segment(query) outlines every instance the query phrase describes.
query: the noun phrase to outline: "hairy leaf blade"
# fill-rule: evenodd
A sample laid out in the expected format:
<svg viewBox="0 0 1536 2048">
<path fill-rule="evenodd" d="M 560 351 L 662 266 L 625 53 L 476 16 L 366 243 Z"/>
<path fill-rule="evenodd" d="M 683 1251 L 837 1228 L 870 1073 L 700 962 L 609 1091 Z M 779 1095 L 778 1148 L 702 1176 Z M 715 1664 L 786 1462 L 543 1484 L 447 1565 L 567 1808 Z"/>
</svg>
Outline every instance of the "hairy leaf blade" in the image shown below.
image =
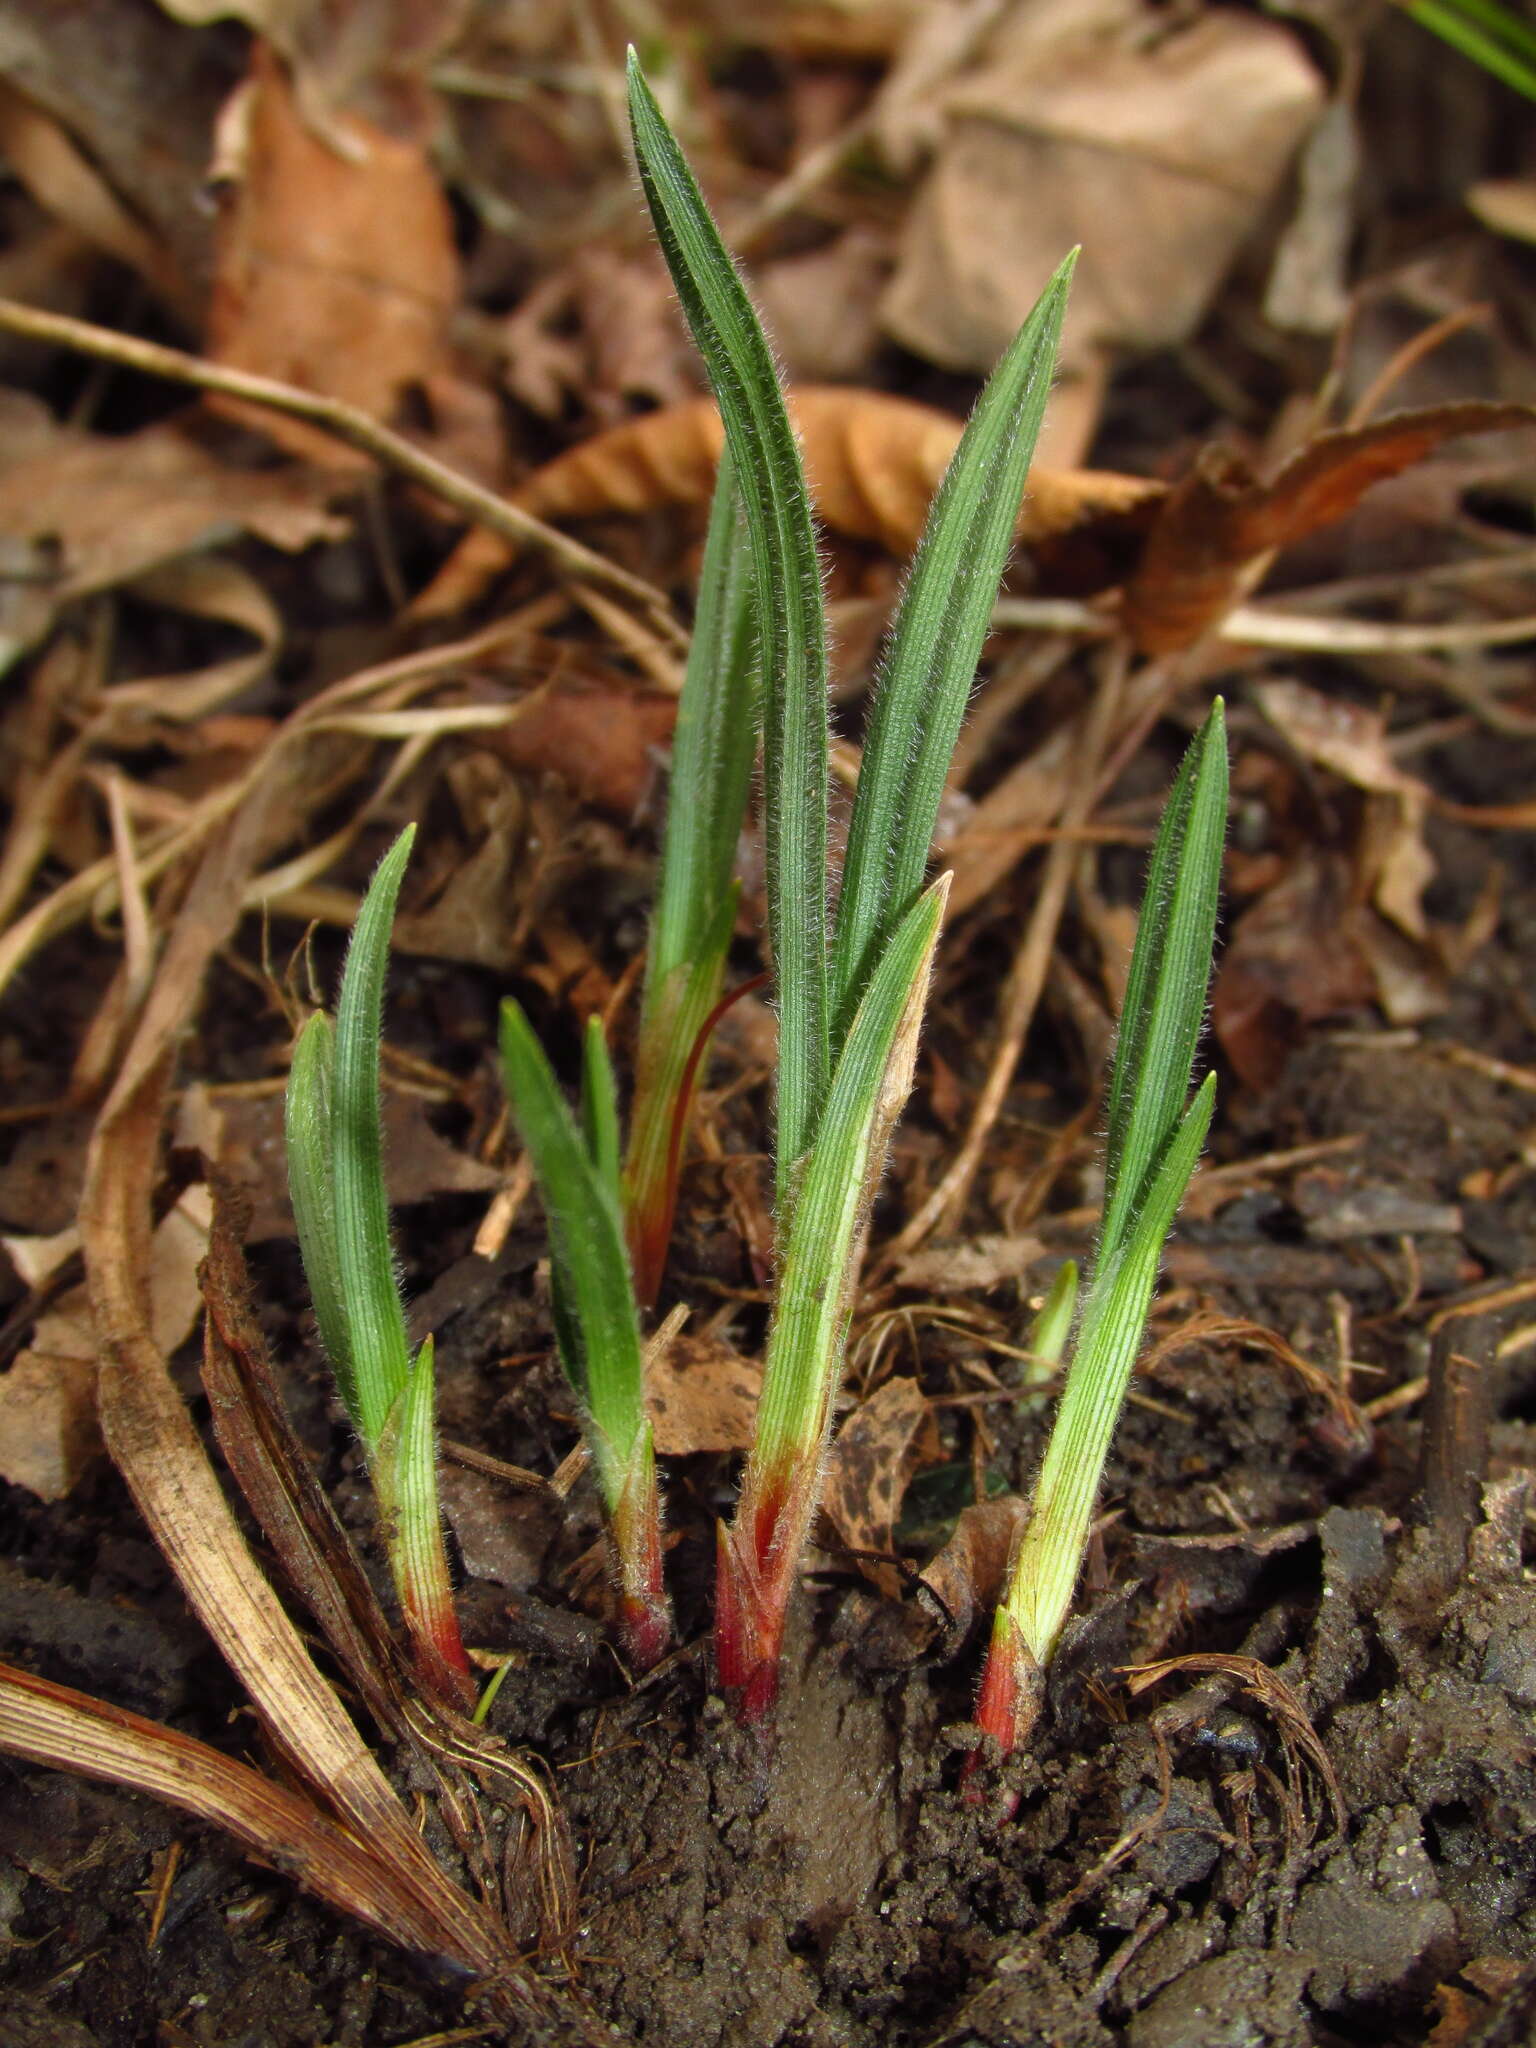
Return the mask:
<svg viewBox="0 0 1536 2048">
<path fill-rule="evenodd" d="M 1082 1326 L 1012 1578 L 1008 1608 L 1039 1664 L 1047 1664 L 1070 1606 L 1112 1437 L 1140 1348 L 1166 1238 L 1200 1155 L 1214 1106 L 1215 1076 L 1207 1076 L 1149 1175 L 1144 1203 L 1118 1252 L 1096 1276 L 1085 1307 Z"/>
<path fill-rule="evenodd" d="M 880 960 L 847 1036 L 812 1153 L 808 1159 L 781 1270 L 749 1473 L 769 1474 L 796 1461 L 817 1469 L 838 1380 L 863 1225 L 883 1164 L 889 1134 L 909 1091 L 928 978 L 949 887 L 945 875 L 908 909 Z"/>
<path fill-rule="evenodd" d="M 833 949 L 834 1033 L 851 1018 L 874 960 L 922 884 L 942 794 L 1002 575 L 1049 389 L 1076 255 L 1074 250 L 1053 276 L 989 381 L 970 419 L 926 520 L 877 686 L 850 825 Z"/>
<path fill-rule="evenodd" d="M 347 1317 L 357 1407 L 353 1418 L 370 1453 L 377 1445 L 409 1374 L 409 1345 L 396 1281 L 383 1169 L 379 1071 L 383 994 L 395 908 L 416 828 L 408 826 L 382 859 L 358 912 L 343 971 L 335 1032 L 332 1102 L 333 1162 L 337 1265 Z"/>
<path fill-rule="evenodd" d="M 698 961 L 707 947 L 722 898 L 732 880 L 757 746 L 759 684 L 751 539 L 728 445 L 719 464 L 703 558 L 697 606 L 672 746 L 667 812 L 656 901 L 648 949 L 644 1019 L 675 968 Z"/>
<path fill-rule="evenodd" d="M 285 1145 L 289 1189 L 303 1264 L 320 1336 L 352 1424 L 360 1429 L 358 1393 L 342 1276 L 336 1244 L 332 1112 L 334 1034 L 329 1019 L 318 1011 L 307 1021 L 295 1045 L 285 1099 Z"/>
<path fill-rule="evenodd" d="M 765 834 L 770 936 L 778 981 L 780 1015 L 776 1179 L 781 1206 L 791 1194 L 797 1167 L 810 1147 L 829 1081 L 826 903 L 827 843 L 827 657 L 819 562 L 801 457 L 762 328 L 685 160 L 631 52 L 628 72 L 631 126 L 643 186 L 662 251 L 721 411 L 751 537 L 763 691 Z"/>
<path fill-rule="evenodd" d="M 1227 808 L 1228 773 L 1223 704 L 1219 697 L 1186 754 L 1165 809 L 1151 860 L 1128 980 L 1107 1105 L 1106 1194 L 1098 1260 L 1104 1266 L 1115 1258 L 1140 1207 L 1146 1177 L 1184 1109 L 1197 1042 L 1202 1028 L 1212 959 Z"/>
<path fill-rule="evenodd" d="M 532 1162 L 544 1202 L 555 1280 L 558 1338 L 567 1375 L 591 1422 L 590 1438 L 604 1500 L 610 1509 L 620 1499 L 629 1462 L 645 1439 L 640 1334 L 615 1196 L 593 1157 L 520 1004 L 508 998 L 501 1010 L 500 1045 L 507 1090 L 517 1128 Z"/>
<path fill-rule="evenodd" d="M 588 1020 L 584 1035 L 581 1106 L 583 1130 L 591 1160 L 615 1204 L 620 1200 L 620 1128 L 617 1085 L 601 1017 L 594 1014 Z"/>
</svg>

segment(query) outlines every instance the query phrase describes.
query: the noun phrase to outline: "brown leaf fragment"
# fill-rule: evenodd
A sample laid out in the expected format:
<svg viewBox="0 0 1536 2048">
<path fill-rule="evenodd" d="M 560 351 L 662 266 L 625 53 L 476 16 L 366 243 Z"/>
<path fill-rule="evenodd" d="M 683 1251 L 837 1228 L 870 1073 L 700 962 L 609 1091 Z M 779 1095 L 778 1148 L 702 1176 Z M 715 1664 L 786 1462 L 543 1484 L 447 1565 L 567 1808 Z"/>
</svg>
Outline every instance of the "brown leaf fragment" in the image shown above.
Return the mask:
<svg viewBox="0 0 1536 2048">
<path fill-rule="evenodd" d="M 1027 1278 L 1047 1252 L 1042 1240 L 1026 1235 L 997 1234 L 958 1241 L 931 1244 L 903 1259 L 893 1276 L 901 1286 L 941 1295 L 953 1295 L 984 1291 Z"/>
<path fill-rule="evenodd" d="M 555 682 L 528 698 L 513 721 L 479 735 L 479 744 L 519 770 L 536 775 L 551 773 L 564 782 L 581 802 L 627 824 L 656 777 L 661 750 L 669 744 L 676 716 L 676 699 L 658 692 L 618 688 L 595 681 Z"/>
<path fill-rule="evenodd" d="M 0 1477 L 50 1502 L 61 1499 L 106 1456 L 96 1418 L 94 1359 L 28 1349 L 20 1353 L 10 1371 L 0 1378 Z"/>
<path fill-rule="evenodd" d="M 225 123 L 224 197 L 208 332 L 208 354 L 219 364 L 277 378 L 344 401 L 384 421 L 393 417 L 405 390 L 448 370 L 448 320 L 459 299 L 459 272 L 448 205 L 421 144 L 396 138 L 354 115 L 332 114 L 323 138 L 307 122 L 284 66 L 265 45 L 256 44 L 250 77 Z M 358 458 L 312 428 L 221 398 L 218 409 L 331 466 L 353 466 Z"/>
<path fill-rule="evenodd" d="M 1363 427 L 1339 429 L 1316 436 L 1267 481 L 1260 480 L 1238 452 L 1220 445 L 1205 450 L 1191 474 L 1176 485 L 1153 519 L 1139 563 L 1125 590 L 1122 616 L 1135 645 L 1145 654 L 1170 655 L 1203 636 L 1245 593 L 1266 556 L 1345 516 L 1372 486 L 1425 460 L 1447 439 L 1536 424 L 1536 408 L 1517 403 L 1470 401 L 1392 415 Z"/>
<path fill-rule="evenodd" d="M 1339 854 L 1320 850 L 1300 853 L 1283 879 L 1240 916 L 1221 961 L 1212 993 L 1212 1023 L 1223 1050 L 1245 1085 L 1261 1091 L 1275 1084 L 1304 1025 L 1368 1003 L 1377 989 L 1360 928 L 1365 912 L 1355 899 L 1347 865 Z"/>
<path fill-rule="evenodd" d="M 916 544 L 931 500 L 962 434 L 964 421 L 938 409 L 873 390 L 802 384 L 788 392 L 789 409 L 801 438 L 807 473 L 818 517 L 828 528 L 851 539 L 875 543 L 904 559 Z M 512 495 L 515 504 L 544 521 L 557 522 L 708 502 L 724 435 L 713 399 L 703 397 L 644 415 L 592 437 L 530 474 Z M 1119 527 L 1162 499 L 1167 487 L 1155 481 L 1108 472 L 1035 470 L 1031 475 L 1017 530 L 1024 545 L 1063 545 L 1079 528 Z M 434 617 L 464 608 L 509 564 L 513 553 L 496 535 L 477 528 L 460 545 L 411 609 L 416 617 Z"/>
<path fill-rule="evenodd" d="M 645 1389 L 647 1412 L 653 1425 L 655 1449 L 665 1455 L 686 1455 L 703 1451 L 738 1451 L 750 1448 L 762 1378 L 761 1364 L 740 1355 L 719 1340 L 679 1336 L 648 1362 Z"/>
<path fill-rule="evenodd" d="M 875 1553 L 854 1558 L 865 1575 L 890 1598 L 900 1597 L 901 1577 L 894 1563 L 885 1561 L 893 1551 L 895 1525 L 915 1457 L 918 1439 L 929 1410 L 917 1380 L 902 1376 L 887 1381 L 843 1423 L 829 1456 L 821 1510 L 843 1546 L 853 1553 Z"/>
<path fill-rule="evenodd" d="M 961 1511 L 952 1537 L 920 1573 L 920 1583 L 946 1623 L 945 1655 L 956 1655 L 984 1617 L 989 1617 L 1002 1599 L 1013 1552 L 1028 1515 L 1027 1503 L 1017 1495 L 970 1505 Z"/>
</svg>

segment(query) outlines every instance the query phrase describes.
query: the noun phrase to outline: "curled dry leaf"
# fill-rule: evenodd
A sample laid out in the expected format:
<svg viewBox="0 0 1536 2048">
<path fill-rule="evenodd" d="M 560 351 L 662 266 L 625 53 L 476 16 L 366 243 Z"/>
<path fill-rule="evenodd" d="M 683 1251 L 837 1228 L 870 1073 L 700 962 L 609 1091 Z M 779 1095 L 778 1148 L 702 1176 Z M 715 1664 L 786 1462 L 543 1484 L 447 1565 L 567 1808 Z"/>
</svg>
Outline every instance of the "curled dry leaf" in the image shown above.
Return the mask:
<svg viewBox="0 0 1536 2048">
<path fill-rule="evenodd" d="M 448 372 L 448 321 L 459 300 L 459 272 L 448 205 L 421 143 L 397 139 L 355 115 L 332 115 L 323 138 L 307 122 L 285 68 L 265 44 L 256 44 L 251 75 L 225 125 L 222 169 L 227 177 L 208 330 L 208 354 L 219 364 L 277 378 L 350 403 L 382 420 L 392 417 L 405 390 Z M 312 427 L 221 398 L 219 409 L 326 463 L 350 467 L 358 458 Z"/>
<path fill-rule="evenodd" d="M 1190 475 L 1177 484 L 1152 519 L 1139 563 L 1125 590 L 1122 617 L 1136 647 L 1152 656 L 1167 655 L 1195 642 L 1241 599 L 1269 554 L 1348 514 L 1372 486 L 1423 461 L 1448 439 L 1536 424 L 1536 408 L 1521 404 L 1471 401 L 1393 415 L 1363 427 L 1320 433 L 1267 481 L 1259 479 L 1241 456 L 1225 446 L 1206 449 Z"/>
<path fill-rule="evenodd" d="M 826 526 L 848 538 L 873 542 L 904 559 L 917 542 L 930 501 L 959 442 L 965 422 L 936 408 L 874 391 L 805 384 L 789 392 L 789 408 L 800 435 L 817 515 Z M 640 513 L 665 505 L 705 505 L 710 497 L 723 436 L 718 412 L 711 398 L 701 398 L 642 416 L 582 443 L 531 474 L 512 495 L 514 504 L 545 521 L 562 521 L 621 513 Z M 1032 471 L 1017 531 L 1029 546 L 1062 541 L 1081 526 L 1108 527 L 1144 520 L 1166 491 L 1159 482 L 1107 472 Z M 412 608 L 418 618 L 453 612 L 472 602 L 513 557 L 499 537 L 479 528 L 466 538 Z"/>
<path fill-rule="evenodd" d="M 990 1617 L 1003 1598 L 1014 1547 L 1022 1533 L 1028 1514 L 1027 1502 L 1015 1494 L 971 1505 L 961 1511 L 953 1535 L 919 1575 L 930 1603 L 938 1609 L 946 1627 L 945 1654 L 956 1655 L 982 1617 Z"/>
</svg>

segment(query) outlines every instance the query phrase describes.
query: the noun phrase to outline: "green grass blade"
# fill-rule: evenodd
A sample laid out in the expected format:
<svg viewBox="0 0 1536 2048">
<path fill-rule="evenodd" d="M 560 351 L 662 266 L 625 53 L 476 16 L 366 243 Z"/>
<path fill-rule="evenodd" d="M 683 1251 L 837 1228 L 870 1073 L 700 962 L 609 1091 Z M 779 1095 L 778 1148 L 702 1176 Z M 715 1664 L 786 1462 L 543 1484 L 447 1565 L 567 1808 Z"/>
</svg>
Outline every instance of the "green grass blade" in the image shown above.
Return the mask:
<svg viewBox="0 0 1536 2048">
<path fill-rule="evenodd" d="M 1053 1378 L 1065 1354 L 1076 1310 L 1079 1288 L 1079 1269 L 1076 1260 L 1068 1259 L 1060 1267 L 1031 1329 L 1028 1347 L 1034 1356 L 1024 1370 L 1025 1383 Z"/>
<path fill-rule="evenodd" d="M 852 1302 L 861 1229 L 883 1164 L 889 1133 L 909 1090 L 931 959 L 948 891 L 946 876 L 910 907 L 878 964 L 840 1057 L 820 1129 L 806 1167 L 779 1279 L 750 1468 L 771 1478 L 795 1469 L 817 1472 L 841 1367 L 842 1343 Z"/>
<path fill-rule="evenodd" d="M 1039 1665 L 1047 1664 L 1070 1608 L 1107 1455 L 1142 1340 L 1165 1241 L 1203 1145 L 1214 1105 L 1215 1076 L 1207 1076 L 1151 1173 L 1143 1205 L 1121 1249 L 1096 1278 L 1090 1292 L 1069 1378 L 1062 1398 L 1011 1581 L 1007 1607 Z"/>
<path fill-rule="evenodd" d="M 308 1020 L 295 1045 L 285 1100 L 285 1145 L 289 1189 L 303 1264 L 320 1336 L 350 1418 L 359 1430 L 359 1401 L 335 1229 L 332 1104 L 334 1036 L 329 1019 L 319 1012 Z"/>
<path fill-rule="evenodd" d="M 341 1295 L 346 1302 L 356 1406 L 352 1416 L 369 1453 L 375 1449 L 409 1374 L 409 1347 L 396 1279 L 382 1161 L 380 1062 L 383 994 L 395 908 L 415 829 L 407 826 L 380 863 L 355 922 L 343 974 L 336 1021 L 332 1105 L 336 1253 Z"/>
<path fill-rule="evenodd" d="M 922 885 L 942 793 L 1013 535 L 1025 482 L 1051 382 L 1074 261 L 1075 251 L 1052 278 L 982 393 L 928 516 L 893 632 L 873 706 L 850 826 L 832 954 L 834 1033 L 852 1017 L 873 963 Z"/>
<path fill-rule="evenodd" d="M 454 1607 L 440 1510 L 435 1425 L 435 1351 L 432 1337 L 422 1343 L 387 1425 L 381 1445 L 377 1476 L 380 1504 L 388 1523 L 390 1560 L 403 1613 L 428 1684 L 466 1710 L 474 1705 L 475 1691 Z"/>
<path fill-rule="evenodd" d="M 583 1130 L 591 1160 L 617 1206 L 620 1198 L 620 1126 L 616 1080 L 601 1018 L 595 1014 L 589 1017 L 584 1036 L 581 1108 Z"/>
<path fill-rule="evenodd" d="M 1524 30 L 1524 24 L 1512 24 L 1502 10 L 1475 10 L 1489 26 L 1481 27 L 1470 9 L 1461 11 L 1438 0 L 1405 0 L 1405 10 L 1420 24 L 1488 72 L 1529 99 L 1536 99 L 1536 69 L 1528 53 L 1527 33 L 1511 34 L 1511 26 Z"/>
<path fill-rule="evenodd" d="M 1164 812 L 1149 871 L 1128 982 L 1107 1105 L 1106 1192 L 1098 1264 L 1106 1268 L 1116 1256 L 1140 1208 L 1145 1180 L 1185 1107 L 1211 967 L 1227 806 L 1227 761 L 1223 706 L 1219 698 L 1186 754 Z"/>
<path fill-rule="evenodd" d="M 759 709 L 751 543 L 728 447 L 720 462 L 705 545 L 697 608 L 673 740 L 666 820 L 656 904 L 648 948 L 645 1006 L 641 1028 L 675 969 L 698 961 L 709 939 L 722 897 L 731 884 L 756 752 Z"/>
<path fill-rule="evenodd" d="M 530 1157 L 544 1201 L 559 1312 L 556 1325 L 565 1370 L 585 1413 L 600 1489 L 610 1513 L 621 1497 L 631 1460 L 645 1440 L 640 1332 L 613 1188 L 597 1165 L 521 1007 L 509 998 L 501 1008 L 500 1048 L 513 1118 Z"/>
<path fill-rule="evenodd" d="M 660 986 L 648 986 L 641 1030 L 621 1202 L 638 1299 L 645 1308 L 655 1306 L 671 1237 L 678 1179 L 693 1090 L 706 1049 L 702 1038 L 720 1004 L 740 891 L 739 884 L 731 880 L 715 905 L 713 920 L 700 938 L 696 955 L 675 965 Z"/>
<path fill-rule="evenodd" d="M 662 251 L 721 411 L 750 534 L 763 692 L 765 840 L 770 937 L 778 986 L 780 1037 L 777 1113 L 777 1188 L 782 1205 L 792 1192 L 797 1169 L 812 1142 L 829 1079 L 826 924 L 827 826 L 827 658 L 819 562 L 801 457 L 761 326 L 689 169 L 631 52 L 629 63 L 629 108 L 640 175 Z"/>
</svg>

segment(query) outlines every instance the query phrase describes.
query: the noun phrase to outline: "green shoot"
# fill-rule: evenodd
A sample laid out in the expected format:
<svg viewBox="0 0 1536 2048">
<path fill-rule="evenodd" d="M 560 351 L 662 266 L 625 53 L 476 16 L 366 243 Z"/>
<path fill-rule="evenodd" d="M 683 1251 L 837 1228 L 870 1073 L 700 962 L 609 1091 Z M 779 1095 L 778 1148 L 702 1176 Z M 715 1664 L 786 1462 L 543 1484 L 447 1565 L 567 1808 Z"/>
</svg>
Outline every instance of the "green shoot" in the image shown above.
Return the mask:
<svg viewBox="0 0 1536 2048">
<path fill-rule="evenodd" d="M 676 724 L 657 904 L 649 940 L 630 1139 L 624 1174 L 624 1208 L 637 1295 L 647 1309 L 655 1304 L 672 1229 L 680 1159 L 698 1054 L 719 1007 L 739 891 L 732 878 L 757 744 L 758 694 L 756 650 L 752 626 L 752 568 L 748 536 L 728 451 L 721 460 L 706 543 L 694 629 Z"/>
<path fill-rule="evenodd" d="M 1079 1269 L 1076 1260 L 1068 1259 L 1060 1267 L 1032 1326 L 1028 1346 L 1031 1357 L 1023 1376 L 1026 1385 L 1043 1385 L 1053 1379 L 1065 1354 L 1076 1309 L 1079 1287 Z"/>
<path fill-rule="evenodd" d="M 513 1115 L 543 1195 L 550 1240 L 554 1321 L 563 1369 L 578 1401 L 600 1491 L 619 1593 L 619 1633 L 633 1667 L 648 1670 L 664 1652 L 672 1634 L 663 1586 L 658 1493 L 651 1430 L 644 1408 L 642 1346 L 620 1215 L 617 1128 L 612 1075 L 600 1025 L 594 1019 L 584 1040 L 583 1121 L 578 1125 L 522 1008 L 510 998 L 502 1006 L 500 1040 L 504 1073 Z"/>
<path fill-rule="evenodd" d="M 771 355 L 743 285 L 632 53 L 628 92 L 635 148 L 658 239 L 718 401 L 751 546 L 752 592 L 762 664 L 767 893 L 780 1022 L 776 1173 L 780 1272 L 758 1428 L 736 1520 L 719 1545 L 717 1655 L 721 1677 L 748 1723 L 762 1721 L 775 1695 L 786 1608 L 814 1511 L 867 1215 L 892 1124 L 907 1091 L 943 891 L 920 896 L 937 808 L 1007 553 L 1051 374 L 1073 259 L 1061 266 L 983 395 L 927 521 L 882 677 L 857 792 L 837 923 L 829 946 L 826 919 L 828 717 L 824 618 L 809 496 Z"/>
<path fill-rule="evenodd" d="M 1400 0 L 1405 11 L 1422 26 L 1528 99 L 1536 99 L 1536 28 L 1499 0 Z"/>
<path fill-rule="evenodd" d="M 882 955 L 849 1031 L 796 1204 L 780 1275 L 753 1447 L 733 1525 L 718 1536 L 716 1648 L 719 1676 L 747 1726 L 760 1723 L 773 1706 L 788 1603 L 815 1512 L 868 1212 L 890 1135 L 910 1090 L 930 968 L 949 885 L 944 876 L 910 910 Z"/>
<path fill-rule="evenodd" d="M 976 1713 L 977 1723 L 1007 1751 L 1024 1738 L 1038 1713 L 1045 1675 L 1071 1607 L 1107 1455 L 1142 1340 L 1164 1245 L 1202 1148 L 1214 1104 L 1214 1075 L 1187 1100 L 1211 968 L 1227 803 L 1227 765 L 1223 708 L 1219 698 L 1185 758 L 1164 812 L 1145 891 L 1109 1093 L 1105 1212 L 1073 1361 L 1004 1600 L 997 1614 Z"/>
<path fill-rule="evenodd" d="M 659 243 L 719 406 L 749 534 L 762 692 L 764 821 L 769 933 L 779 1004 L 777 1190 L 782 1206 L 814 1136 L 830 1073 L 826 928 L 827 871 L 828 715 L 826 632 L 818 556 L 800 451 L 785 409 L 771 354 L 750 300 L 699 192 L 696 182 L 631 52 L 629 62 L 629 110 L 640 175 Z"/>
<path fill-rule="evenodd" d="M 320 1013 L 308 1020 L 295 1049 L 286 1099 L 285 1125 L 290 1190 L 302 1257 L 320 1332 L 344 1403 L 368 1457 L 394 1582 L 420 1674 L 430 1690 L 459 1708 L 474 1705 L 474 1686 L 455 1615 L 439 1509 L 433 1417 L 434 1359 L 430 1337 L 412 1358 L 394 1264 L 382 1162 L 379 1071 L 383 990 L 396 902 L 415 832 L 408 826 L 381 862 L 358 915 L 344 967 L 336 1026 Z"/>
</svg>

